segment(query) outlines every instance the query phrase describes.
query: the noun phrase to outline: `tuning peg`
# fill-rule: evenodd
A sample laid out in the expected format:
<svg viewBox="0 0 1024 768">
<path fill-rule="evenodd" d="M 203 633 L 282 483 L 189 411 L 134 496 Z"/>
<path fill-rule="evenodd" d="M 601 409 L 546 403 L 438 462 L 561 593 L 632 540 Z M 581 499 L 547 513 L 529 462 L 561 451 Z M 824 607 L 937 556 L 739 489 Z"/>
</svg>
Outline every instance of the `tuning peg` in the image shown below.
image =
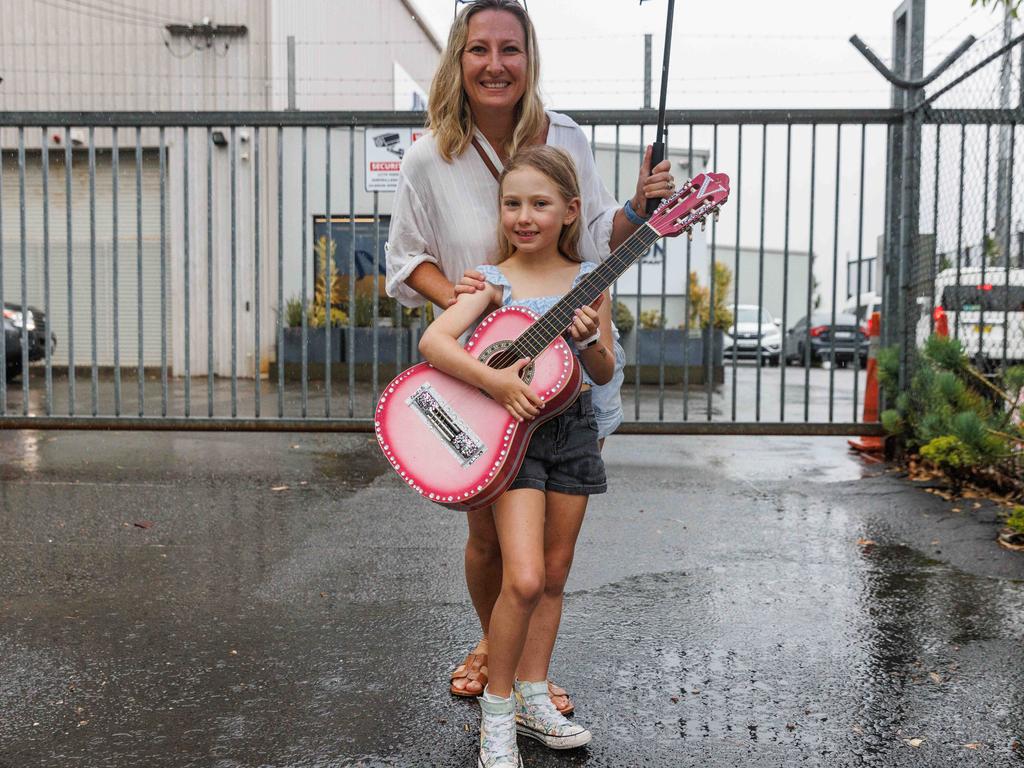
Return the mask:
<svg viewBox="0 0 1024 768">
<path fill-rule="evenodd" d="M 706 225 L 706 219 L 702 218 L 700 222 L 700 228 L 702 232 L 705 231 Z"/>
<path fill-rule="evenodd" d="M 692 227 L 690 227 L 685 230 L 687 234 L 688 239 L 691 241 L 693 240 L 693 232 Z"/>
<path fill-rule="evenodd" d="M 713 214 L 714 220 L 717 223 L 719 221 L 720 215 L 720 211 L 716 209 Z"/>
</svg>

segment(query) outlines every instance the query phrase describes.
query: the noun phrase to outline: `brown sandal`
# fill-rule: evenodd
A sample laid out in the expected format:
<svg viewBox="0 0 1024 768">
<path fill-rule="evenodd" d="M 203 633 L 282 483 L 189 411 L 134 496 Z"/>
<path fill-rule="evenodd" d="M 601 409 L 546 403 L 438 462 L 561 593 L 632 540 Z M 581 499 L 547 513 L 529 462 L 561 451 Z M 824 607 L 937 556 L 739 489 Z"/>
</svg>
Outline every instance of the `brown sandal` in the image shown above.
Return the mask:
<svg viewBox="0 0 1024 768">
<path fill-rule="evenodd" d="M 487 684 L 487 653 L 471 653 L 466 656 L 463 663 L 451 673 L 450 692 L 454 696 L 475 698 L 481 695 Z M 457 688 L 454 683 L 458 680 L 468 680 L 462 688 Z M 479 685 L 479 691 L 470 691 L 470 685 Z"/>
<path fill-rule="evenodd" d="M 548 680 L 548 687 L 549 697 L 557 710 L 564 716 L 570 716 L 574 711 L 574 705 L 566 690 Z"/>
</svg>

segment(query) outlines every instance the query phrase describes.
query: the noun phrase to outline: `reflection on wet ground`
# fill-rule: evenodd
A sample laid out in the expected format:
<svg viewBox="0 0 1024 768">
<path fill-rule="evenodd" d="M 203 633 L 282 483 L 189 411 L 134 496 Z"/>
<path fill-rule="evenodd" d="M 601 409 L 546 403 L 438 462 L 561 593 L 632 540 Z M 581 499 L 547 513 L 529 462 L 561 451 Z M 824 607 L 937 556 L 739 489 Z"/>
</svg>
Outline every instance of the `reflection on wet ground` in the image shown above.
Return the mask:
<svg viewBox="0 0 1024 768">
<path fill-rule="evenodd" d="M 2 433 L 0 442 L 0 766 L 467 766 L 475 761 L 476 704 L 447 695 L 446 674 L 477 638 L 462 575 L 465 518 L 412 497 L 380 460 L 367 436 Z M 594 743 L 576 754 L 553 754 L 532 743 L 522 746 L 527 766 L 822 766 L 1019 765 L 1024 724 L 1024 560 L 994 547 L 990 529 L 959 517 L 959 537 L 977 540 L 970 559 L 918 546 L 893 521 L 907 519 L 920 528 L 944 503 L 848 456 L 842 438 L 612 438 L 606 449 L 611 492 L 594 498 L 579 543 L 552 675 L 577 699 L 577 718 L 594 729 Z M 986 571 L 995 560 L 1007 578 Z"/>
</svg>

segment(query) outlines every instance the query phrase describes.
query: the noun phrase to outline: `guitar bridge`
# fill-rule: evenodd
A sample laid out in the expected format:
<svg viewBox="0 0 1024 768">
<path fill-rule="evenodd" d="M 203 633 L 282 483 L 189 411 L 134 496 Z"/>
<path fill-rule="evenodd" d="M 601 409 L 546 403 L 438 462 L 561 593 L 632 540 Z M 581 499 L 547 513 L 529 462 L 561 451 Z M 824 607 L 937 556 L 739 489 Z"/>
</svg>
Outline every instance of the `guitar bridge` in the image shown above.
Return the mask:
<svg viewBox="0 0 1024 768">
<path fill-rule="evenodd" d="M 405 401 L 424 421 L 463 467 L 471 466 L 487 449 L 481 440 L 455 412 L 451 407 L 430 384 L 426 383 L 421 386 Z"/>
</svg>

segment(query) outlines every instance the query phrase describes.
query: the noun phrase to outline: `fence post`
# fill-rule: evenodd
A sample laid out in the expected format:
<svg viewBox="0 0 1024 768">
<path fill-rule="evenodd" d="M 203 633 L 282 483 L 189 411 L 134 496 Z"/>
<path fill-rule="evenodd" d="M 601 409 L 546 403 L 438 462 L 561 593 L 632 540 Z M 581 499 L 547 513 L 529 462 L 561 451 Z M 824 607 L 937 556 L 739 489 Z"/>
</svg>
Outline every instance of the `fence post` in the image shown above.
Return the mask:
<svg viewBox="0 0 1024 768">
<path fill-rule="evenodd" d="M 887 345 L 900 344 L 900 388 L 906 384 L 908 365 L 913 354 L 916 317 L 912 278 L 916 273 L 915 242 L 919 236 L 920 141 L 921 133 L 919 114 L 904 114 L 902 124 L 892 126 L 889 131 L 888 163 L 886 184 L 885 255 L 883 270 L 884 323 L 883 342 Z M 923 77 L 925 0 L 904 0 L 893 15 L 893 72 L 904 79 L 919 79 Z M 891 104 L 896 109 L 903 109 L 922 100 L 923 89 L 906 89 L 893 85 Z"/>
</svg>

